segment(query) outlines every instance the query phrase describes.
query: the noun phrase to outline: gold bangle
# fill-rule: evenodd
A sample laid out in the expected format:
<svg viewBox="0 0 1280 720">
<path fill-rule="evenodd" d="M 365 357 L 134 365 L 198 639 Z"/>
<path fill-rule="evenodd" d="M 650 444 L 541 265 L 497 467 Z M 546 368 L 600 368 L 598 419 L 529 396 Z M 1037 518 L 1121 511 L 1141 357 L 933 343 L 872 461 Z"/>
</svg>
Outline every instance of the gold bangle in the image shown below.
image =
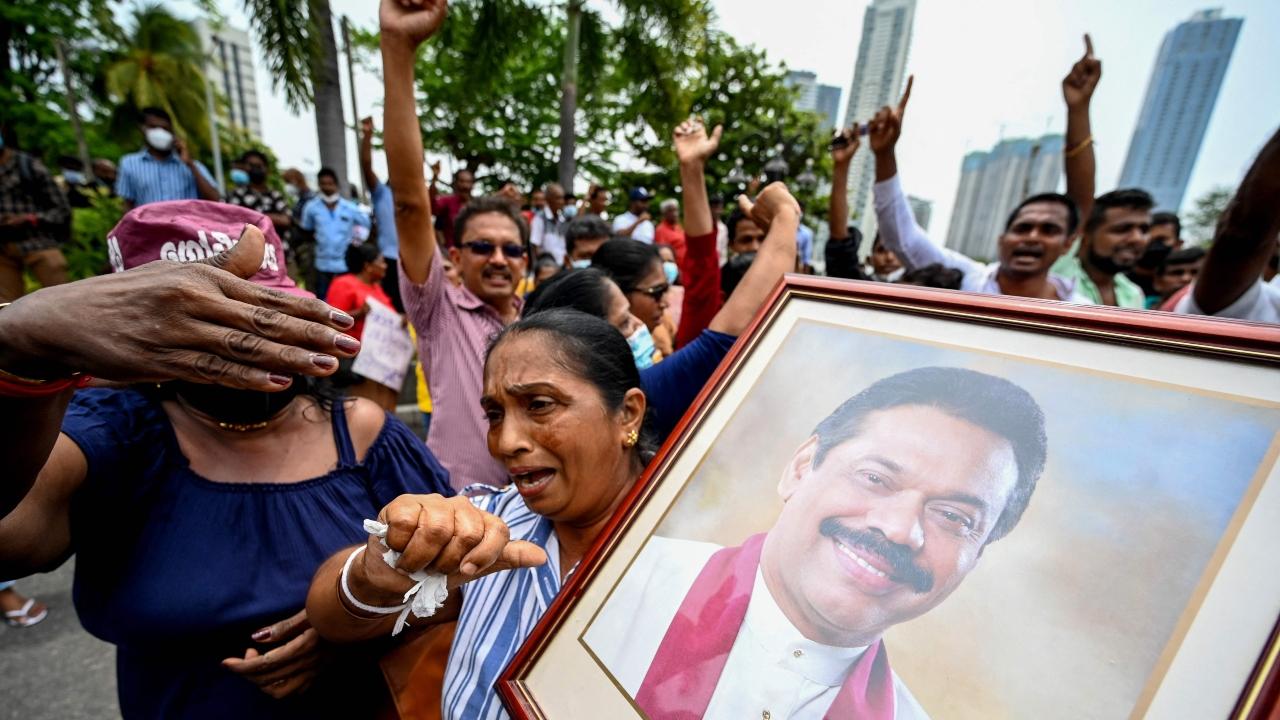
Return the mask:
<svg viewBox="0 0 1280 720">
<path fill-rule="evenodd" d="M 1093 136 L 1091 135 L 1075 146 L 1064 151 L 1064 159 L 1069 159 L 1074 157 L 1093 144 Z"/>
</svg>

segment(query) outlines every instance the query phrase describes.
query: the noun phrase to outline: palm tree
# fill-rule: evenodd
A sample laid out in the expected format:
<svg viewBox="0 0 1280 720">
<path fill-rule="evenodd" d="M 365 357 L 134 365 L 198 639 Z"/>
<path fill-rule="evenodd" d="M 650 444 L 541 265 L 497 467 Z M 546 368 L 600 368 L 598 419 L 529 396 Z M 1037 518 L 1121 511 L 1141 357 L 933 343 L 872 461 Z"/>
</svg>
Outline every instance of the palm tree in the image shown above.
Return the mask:
<svg viewBox="0 0 1280 720">
<path fill-rule="evenodd" d="M 332 13 L 328 0 L 307 0 L 303 3 L 284 0 L 242 0 L 245 9 L 257 28 L 259 44 L 277 89 L 282 89 L 291 110 L 298 111 L 309 106 L 314 106 L 321 164 L 335 169 L 344 190 L 347 171 L 346 132 L 343 114 L 337 46 L 333 29 Z"/>
<path fill-rule="evenodd" d="M 113 128 L 121 136 L 133 137 L 138 109 L 152 106 L 164 109 L 171 116 L 176 133 L 185 138 L 193 153 L 209 145 L 210 140 L 203 68 L 205 60 L 198 35 L 192 25 L 176 17 L 157 3 L 134 8 L 132 16 L 132 30 L 117 57 L 106 66 L 104 77 L 106 90 L 119 104 L 114 113 Z"/>
</svg>

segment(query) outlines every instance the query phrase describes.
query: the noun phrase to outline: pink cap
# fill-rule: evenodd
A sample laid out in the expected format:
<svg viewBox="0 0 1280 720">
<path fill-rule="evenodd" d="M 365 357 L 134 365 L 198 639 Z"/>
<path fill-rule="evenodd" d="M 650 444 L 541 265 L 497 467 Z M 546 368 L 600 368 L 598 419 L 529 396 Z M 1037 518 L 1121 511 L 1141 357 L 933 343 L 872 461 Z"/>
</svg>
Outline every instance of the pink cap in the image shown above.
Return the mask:
<svg viewBox="0 0 1280 720">
<path fill-rule="evenodd" d="M 314 297 L 312 293 L 298 287 L 287 273 L 283 247 L 270 219 L 258 212 L 239 206 L 199 200 L 181 200 L 146 204 L 130 211 L 109 234 L 107 240 L 109 260 L 114 272 L 120 272 L 158 260 L 194 262 L 206 259 L 236 245 L 246 223 L 254 225 L 263 232 L 266 242 L 264 256 L 260 270 L 249 280 L 257 284 L 301 296 Z"/>
</svg>

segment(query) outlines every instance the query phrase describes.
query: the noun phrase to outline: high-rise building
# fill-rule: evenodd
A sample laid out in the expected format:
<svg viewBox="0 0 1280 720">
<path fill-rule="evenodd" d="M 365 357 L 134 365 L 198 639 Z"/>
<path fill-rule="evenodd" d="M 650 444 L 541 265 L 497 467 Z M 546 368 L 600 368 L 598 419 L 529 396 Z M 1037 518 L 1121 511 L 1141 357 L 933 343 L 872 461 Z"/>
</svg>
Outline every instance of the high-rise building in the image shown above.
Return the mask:
<svg viewBox="0 0 1280 720">
<path fill-rule="evenodd" d="M 910 208 L 917 223 L 922 229 L 927 231 L 929 226 L 932 212 L 932 201 L 920 198 L 912 195 L 908 195 L 907 200 Z"/>
<path fill-rule="evenodd" d="M 1121 175 L 1120 187 L 1139 187 L 1153 194 L 1157 209 L 1175 211 L 1179 209 L 1243 21 L 1239 18 L 1223 18 L 1221 9 L 1199 11 L 1165 35 L 1157 57 Z"/>
<path fill-rule="evenodd" d="M 784 82 L 799 91 L 795 106 L 798 110 L 815 112 L 823 118 L 822 127 L 829 130 L 834 129 L 838 119 L 840 95 L 841 91 L 838 87 L 817 83 L 815 73 L 807 71 L 789 71 Z"/>
<path fill-rule="evenodd" d="M 227 114 L 224 118 L 232 124 L 245 129 L 260 138 L 262 134 L 261 118 L 256 87 L 253 51 L 249 35 L 245 31 L 226 26 L 214 27 L 201 18 L 195 24 L 205 50 L 212 59 L 212 66 L 206 69 L 206 76 L 213 82 L 216 89 L 226 101 Z"/>
<path fill-rule="evenodd" d="M 879 108 L 896 103 L 904 86 L 906 65 L 911 38 L 916 0 L 874 0 L 865 10 L 856 64 L 845 115 L 845 124 L 863 123 L 869 120 Z M 863 252 L 868 252 L 876 230 L 873 193 L 874 163 L 871 152 L 860 152 L 853 157 L 849 179 L 849 206 L 853 216 L 850 221 L 857 225 L 868 240 L 862 244 Z"/>
<path fill-rule="evenodd" d="M 1027 197 L 1039 193 L 1056 191 L 1063 172 L 1063 137 L 1059 135 L 1046 135 L 1038 139 L 1020 138 L 1002 140 L 989 152 L 970 152 L 962 161 L 961 177 L 947 235 L 946 246 L 976 259 L 992 260 L 996 257 L 998 237 L 1002 234 L 1008 215 L 1018 203 Z"/>
</svg>

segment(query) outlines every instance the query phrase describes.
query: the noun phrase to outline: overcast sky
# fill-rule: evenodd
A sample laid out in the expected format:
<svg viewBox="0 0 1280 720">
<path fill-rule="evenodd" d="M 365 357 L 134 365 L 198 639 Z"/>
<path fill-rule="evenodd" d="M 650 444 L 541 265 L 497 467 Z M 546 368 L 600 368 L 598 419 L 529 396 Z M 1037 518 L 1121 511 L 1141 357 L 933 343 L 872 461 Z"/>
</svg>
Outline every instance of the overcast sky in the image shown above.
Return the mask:
<svg viewBox="0 0 1280 720">
<path fill-rule="evenodd" d="M 1093 103 L 1093 128 L 1097 149 L 1100 193 L 1116 184 L 1162 35 L 1199 9 L 1221 5 L 1227 16 L 1245 20 L 1189 185 L 1184 207 L 1214 185 L 1234 185 L 1280 119 L 1280 2 L 1269 0 L 1226 0 L 1218 4 L 1199 0 L 986 0 L 918 0 L 908 65 L 916 80 L 899 151 L 899 169 L 908 192 L 935 202 L 930 231 L 942 240 L 949 220 L 964 153 L 989 148 L 1001 138 L 1063 131 L 1064 114 L 1059 82 L 1083 50 L 1082 33 L 1090 32 L 1105 73 Z M 821 0 L 715 0 L 719 26 L 743 42 L 763 47 L 771 60 L 817 73 L 819 82 L 841 87 L 847 101 L 866 2 Z M 259 62 L 258 68 L 264 139 L 285 163 L 313 172 L 319 167 L 314 122 L 310 114 L 291 115 Z M 380 114 L 382 91 L 377 77 L 359 72 L 355 86 L 360 114 Z M 347 14 L 356 25 L 372 27 L 377 18 L 374 0 L 330 0 L 335 14 Z M 248 27 L 239 0 L 218 0 L 233 26 Z M 350 177 L 357 180 L 354 140 L 349 143 Z M 591 0 L 591 5 L 608 8 L 606 0 Z"/>
</svg>

